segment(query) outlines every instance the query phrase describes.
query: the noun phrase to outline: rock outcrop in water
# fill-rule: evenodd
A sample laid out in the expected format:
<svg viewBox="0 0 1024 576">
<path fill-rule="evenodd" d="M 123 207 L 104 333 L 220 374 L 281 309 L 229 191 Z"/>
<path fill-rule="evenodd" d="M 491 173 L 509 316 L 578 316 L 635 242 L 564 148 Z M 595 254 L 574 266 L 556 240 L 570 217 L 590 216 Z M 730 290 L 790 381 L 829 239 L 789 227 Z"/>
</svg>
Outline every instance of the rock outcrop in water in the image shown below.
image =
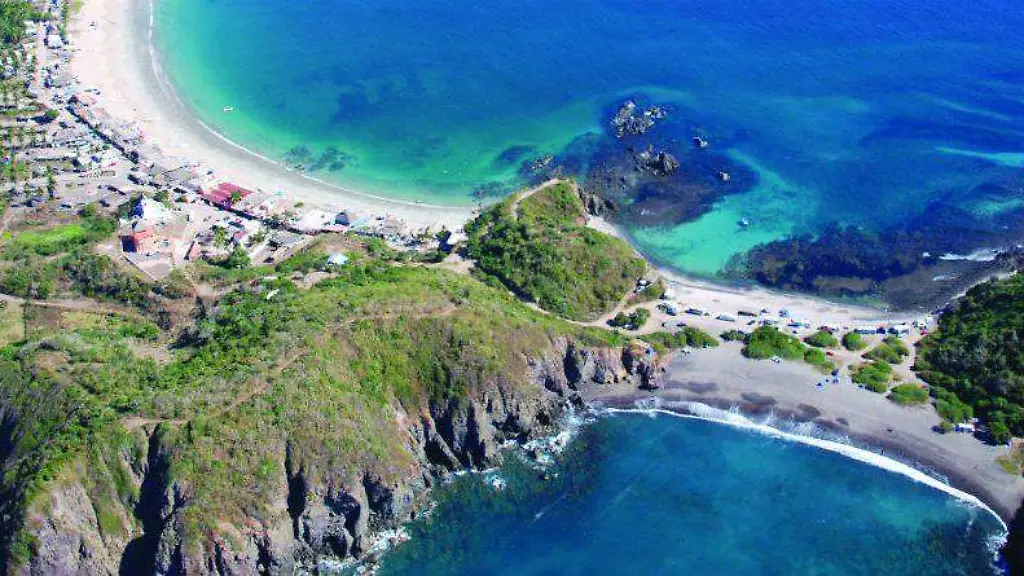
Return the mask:
<svg viewBox="0 0 1024 576">
<path fill-rule="evenodd" d="M 643 172 L 647 172 L 654 176 L 668 176 L 676 172 L 681 166 L 680 162 L 671 154 L 664 150 L 655 152 L 653 146 L 649 146 L 647 150 L 636 155 L 635 158 L 637 169 Z"/>
<path fill-rule="evenodd" d="M 657 121 L 665 118 L 667 114 L 666 110 L 659 106 L 652 106 L 641 111 L 633 100 L 628 100 L 620 106 L 611 123 L 615 131 L 616 137 L 621 138 L 628 136 L 643 135 L 653 127 Z"/>
</svg>

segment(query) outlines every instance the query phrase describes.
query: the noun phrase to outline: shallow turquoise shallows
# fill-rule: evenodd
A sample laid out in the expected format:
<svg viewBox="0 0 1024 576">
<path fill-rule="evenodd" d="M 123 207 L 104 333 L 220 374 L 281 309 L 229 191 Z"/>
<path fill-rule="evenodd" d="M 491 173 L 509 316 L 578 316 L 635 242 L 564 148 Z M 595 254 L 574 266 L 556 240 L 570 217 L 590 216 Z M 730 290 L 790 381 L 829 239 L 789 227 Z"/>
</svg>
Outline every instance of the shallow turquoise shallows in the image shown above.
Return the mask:
<svg viewBox="0 0 1024 576">
<path fill-rule="evenodd" d="M 1020 175 L 1024 148 L 1024 14 L 1016 0 L 651 0 L 469 1 L 403 0 L 160 0 L 156 3 L 159 52 L 182 97 L 208 125 L 255 151 L 317 168 L 317 176 L 381 194 L 443 204 L 473 203 L 471 193 L 492 183 L 517 186 L 519 164 L 545 153 L 557 154 L 578 135 L 606 130 L 608 109 L 634 93 L 673 107 L 683 143 L 697 130 L 730 137 L 714 140 L 715 149 L 750 167 L 759 178 L 750 191 L 722 199 L 697 221 L 629 230 L 644 252 L 659 261 L 696 274 L 715 275 L 731 257 L 759 243 L 820 228 L 823 222 L 839 221 L 874 229 L 906 223 L 939 196 L 968 204 L 973 186 Z M 751 226 L 738 232 L 738 220 L 747 219 Z"/>
<path fill-rule="evenodd" d="M 439 504 L 428 519 L 410 526 L 411 540 L 384 557 L 381 575 L 450 574 L 531 575 L 677 574 L 726 575 L 981 575 L 994 573 L 987 544 L 1002 528 L 993 515 L 910 479 L 817 448 L 709 422 L 662 415 L 621 414 L 586 426 L 545 482 L 525 464 L 515 462 L 500 473 L 508 485 L 496 490 L 493 475 L 466 475 L 438 491 Z"/>
</svg>

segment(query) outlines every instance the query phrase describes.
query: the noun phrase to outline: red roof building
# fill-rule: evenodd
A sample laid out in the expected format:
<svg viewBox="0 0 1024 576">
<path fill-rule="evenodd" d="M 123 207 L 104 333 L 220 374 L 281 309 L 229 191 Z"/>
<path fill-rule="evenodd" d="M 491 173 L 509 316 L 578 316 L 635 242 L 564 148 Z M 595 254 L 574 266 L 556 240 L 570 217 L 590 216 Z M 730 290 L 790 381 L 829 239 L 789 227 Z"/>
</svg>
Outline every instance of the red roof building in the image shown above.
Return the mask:
<svg viewBox="0 0 1024 576">
<path fill-rule="evenodd" d="M 201 197 L 210 203 L 223 208 L 229 208 L 236 202 L 252 194 L 252 191 L 230 183 L 220 183 L 216 187 L 208 189 L 200 193 Z M 231 200 L 235 197 L 235 201 Z"/>
<path fill-rule="evenodd" d="M 156 236 L 152 230 L 140 230 L 121 236 L 122 247 L 125 252 L 147 252 L 151 251 L 158 246 L 160 239 Z"/>
</svg>

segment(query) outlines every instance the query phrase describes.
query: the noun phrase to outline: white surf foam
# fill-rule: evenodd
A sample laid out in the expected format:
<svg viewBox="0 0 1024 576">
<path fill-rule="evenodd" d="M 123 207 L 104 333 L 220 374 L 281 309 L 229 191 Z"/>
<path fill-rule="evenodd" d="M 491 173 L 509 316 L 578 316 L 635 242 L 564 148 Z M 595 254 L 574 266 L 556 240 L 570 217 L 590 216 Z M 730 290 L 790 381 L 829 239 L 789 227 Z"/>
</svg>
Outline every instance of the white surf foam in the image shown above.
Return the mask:
<svg viewBox="0 0 1024 576">
<path fill-rule="evenodd" d="M 605 408 L 601 411 L 609 413 L 662 414 L 674 417 L 694 419 L 719 423 L 789 441 L 796 442 L 842 455 L 855 460 L 901 475 L 945 493 L 961 501 L 986 511 L 992 515 L 1001 525 L 1004 535 L 1008 530 L 1007 526 L 996 512 L 974 495 L 967 493 L 939 480 L 912 466 L 855 446 L 818 437 L 787 432 L 771 426 L 755 422 L 735 410 L 723 410 L 697 402 L 685 402 L 686 414 L 659 407 L 646 407 L 629 409 L 613 408 Z"/>
</svg>

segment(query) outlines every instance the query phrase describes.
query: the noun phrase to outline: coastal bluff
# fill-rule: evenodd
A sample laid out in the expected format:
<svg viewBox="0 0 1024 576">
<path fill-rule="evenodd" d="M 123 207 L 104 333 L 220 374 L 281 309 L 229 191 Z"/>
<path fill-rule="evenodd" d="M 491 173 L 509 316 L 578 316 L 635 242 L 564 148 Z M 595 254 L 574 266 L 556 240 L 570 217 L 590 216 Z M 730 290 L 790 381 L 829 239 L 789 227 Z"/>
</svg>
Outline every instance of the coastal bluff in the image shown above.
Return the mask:
<svg viewBox="0 0 1024 576">
<path fill-rule="evenodd" d="M 352 305 L 359 290 L 324 282 L 307 290 L 284 288 L 268 301 L 265 288 L 217 304 L 207 318 L 214 323 L 191 349 L 192 363 L 212 346 L 232 358 L 219 330 L 240 317 L 269 319 L 282 314 L 291 319 L 246 352 L 245 358 L 261 357 L 262 370 L 252 372 L 233 362 L 196 377 L 197 388 L 174 390 L 179 399 L 199 391 L 209 404 L 201 408 L 180 406 L 160 416 L 160 408 L 117 417 L 109 408 L 86 403 L 107 417 L 83 421 L 73 412 L 74 425 L 87 424 L 87 444 L 67 445 L 61 454 L 31 452 L 30 441 L 43 424 L 55 425 L 82 383 L 64 377 L 77 372 L 74 359 L 58 359 L 69 344 L 60 333 L 27 345 L 20 357 L 4 369 L 54 412 L 26 403 L 5 379 L 0 397 L 5 468 L 15 468 L 25 456 L 39 458 L 50 479 L 38 474 L 3 486 L 7 571 L 16 574 L 88 573 L 239 574 L 321 571 L 346 560 L 373 563 L 400 525 L 425 510 L 427 489 L 451 472 L 487 469 L 500 463 L 503 447 L 556 433 L 572 406 L 583 406 L 576 390 L 586 382 L 622 382 L 637 386 L 657 372 L 659 359 L 624 338 L 580 328 L 542 314 L 472 280 L 433 270 L 392 267 L 374 277 L 387 288 L 358 304 L 360 311 L 329 314 L 326 309 Z M 392 344 L 390 353 L 378 348 L 400 332 L 414 341 Z M 210 401 L 230 382 L 226 402 Z M 397 378 L 413 388 L 400 390 Z M 378 357 L 386 366 L 372 366 Z"/>
</svg>

